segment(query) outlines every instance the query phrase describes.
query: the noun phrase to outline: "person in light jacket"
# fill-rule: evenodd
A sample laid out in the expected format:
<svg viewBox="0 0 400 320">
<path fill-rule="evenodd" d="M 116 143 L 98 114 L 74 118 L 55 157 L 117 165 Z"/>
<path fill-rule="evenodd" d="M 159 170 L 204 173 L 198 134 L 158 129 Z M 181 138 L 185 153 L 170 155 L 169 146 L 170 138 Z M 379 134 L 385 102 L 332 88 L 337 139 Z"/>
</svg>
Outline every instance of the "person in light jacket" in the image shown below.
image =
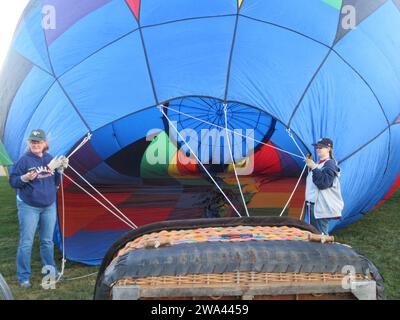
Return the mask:
<svg viewBox="0 0 400 320">
<path fill-rule="evenodd" d="M 306 212 L 305 216 L 307 221 L 318 229 L 323 234 L 328 235 L 329 220 L 334 219 L 340 219 L 344 204 L 341 193 L 339 177 L 340 175 L 340 170 L 335 159 L 333 157 L 333 143 L 331 139 L 327 138 L 323 138 L 313 145 L 316 149 L 320 161 L 316 163 L 309 157 L 305 159 L 309 170 L 306 183 Z"/>
<path fill-rule="evenodd" d="M 54 158 L 47 152 L 49 148 L 47 140 L 44 131 L 40 129 L 32 130 L 27 142 L 28 146 L 27 152 L 15 163 L 10 178 L 10 184 L 16 191 L 16 198 L 18 213 L 20 238 L 17 253 L 17 259 L 16 263 L 17 271 L 17 279 L 21 287 L 26 288 L 30 288 L 31 268 L 30 264 L 32 247 L 37 227 L 39 226 L 40 234 L 40 252 L 43 265 L 56 268 L 54 260 L 54 250 L 53 237 L 56 221 L 56 193 L 61 180 L 60 172 L 68 166 L 68 159 L 64 157 Z"/>
</svg>

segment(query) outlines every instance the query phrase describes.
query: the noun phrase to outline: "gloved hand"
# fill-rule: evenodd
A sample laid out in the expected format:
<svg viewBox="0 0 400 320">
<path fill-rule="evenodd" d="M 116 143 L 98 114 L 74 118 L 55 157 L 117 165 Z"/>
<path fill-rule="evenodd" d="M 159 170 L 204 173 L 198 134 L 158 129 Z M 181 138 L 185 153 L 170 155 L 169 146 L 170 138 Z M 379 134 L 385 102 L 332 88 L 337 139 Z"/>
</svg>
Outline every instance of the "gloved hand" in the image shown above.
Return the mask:
<svg viewBox="0 0 400 320">
<path fill-rule="evenodd" d="M 62 157 L 57 157 L 53 158 L 47 166 L 50 171 L 53 172 L 55 171 L 53 170 L 60 168 L 62 164 Z"/>
<path fill-rule="evenodd" d="M 63 156 L 61 158 L 61 165 L 60 169 L 61 167 L 63 171 L 64 170 L 68 168 L 69 163 L 69 159 L 67 157 Z"/>
<path fill-rule="evenodd" d="M 309 169 L 310 168 L 312 170 L 316 168 L 317 166 L 317 164 L 310 158 L 305 158 L 305 161 Z"/>
<path fill-rule="evenodd" d="M 60 157 L 61 163 L 61 164 L 59 168 L 57 169 L 58 173 L 63 174 L 64 170 L 68 168 L 69 163 L 69 159 L 67 157 L 63 156 Z"/>
</svg>

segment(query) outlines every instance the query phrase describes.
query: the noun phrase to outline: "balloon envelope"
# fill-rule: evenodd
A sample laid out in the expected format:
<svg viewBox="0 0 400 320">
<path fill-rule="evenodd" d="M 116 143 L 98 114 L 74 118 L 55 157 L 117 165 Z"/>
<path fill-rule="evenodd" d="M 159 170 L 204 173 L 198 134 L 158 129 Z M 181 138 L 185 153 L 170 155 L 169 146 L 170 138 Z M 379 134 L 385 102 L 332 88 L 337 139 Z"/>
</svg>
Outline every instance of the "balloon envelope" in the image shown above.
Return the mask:
<svg viewBox="0 0 400 320">
<path fill-rule="evenodd" d="M 178 130 L 190 129 L 200 137 L 203 129 L 214 129 L 213 134 L 218 138 L 225 130 L 225 106 L 227 111 L 229 130 L 241 130 L 241 136 L 231 144 L 239 150 L 233 157 L 238 167 L 252 164 L 252 172 L 240 177 L 251 215 L 279 214 L 293 189 L 304 163 L 299 156 L 310 151 L 316 156 L 311 144 L 323 136 L 334 140 L 334 152 L 342 170 L 341 182 L 345 205 L 342 221 L 331 221 L 330 230 L 344 226 L 360 218 L 378 204 L 392 188 L 400 171 L 400 23 L 400 1 L 282 0 L 166 1 L 112 0 L 32 0 L 22 16 L 0 78 L 0 136 L 12 160 L 16 162 L 26 149 L 25 140 L 31 130 L 40 127 L 48 133 L 52 155 L 67 154 L 90 131 L 93 138 L 71 158 L 71 164 L 135 223 L 141 225 L 160 220 L 201 217 L 207 204 L 214 201 L 218 193 L 197 160 L 190 156 L 186 144 L 171 128 L 166 116 L 177 125 Z M 106 211 L 74 185 L 65 180 L 67 256 L 71 259 L 94 264 L 99 263 L 107 246 L 128 227 Z M 208 163 L 207 167 L 219 180 L 238 208 L 243 213 L 229 153 L 225 153 L 221 164 Z M 227 149 L 223 136 L 217 143 L 202 142 L 194 149 L 208 151 L 208 162 Z M 304 197 L 304 184 L 300 184 L 286 214 L 299 217 Z M 253 130 L 254 145 L 246 146 L 247 130 Z M 230 207 L 221 206 L 222 215 L 236 215 Z M 168 101 L 164 116 L 157 106 Z M 291 128 L 296 144 L 288 135 L 286 128 Z M 80 184 L 84 184 L 78 177 L 67 171 Z M 357 16 L 352 25 L 352 11 Z"/>
</svg>

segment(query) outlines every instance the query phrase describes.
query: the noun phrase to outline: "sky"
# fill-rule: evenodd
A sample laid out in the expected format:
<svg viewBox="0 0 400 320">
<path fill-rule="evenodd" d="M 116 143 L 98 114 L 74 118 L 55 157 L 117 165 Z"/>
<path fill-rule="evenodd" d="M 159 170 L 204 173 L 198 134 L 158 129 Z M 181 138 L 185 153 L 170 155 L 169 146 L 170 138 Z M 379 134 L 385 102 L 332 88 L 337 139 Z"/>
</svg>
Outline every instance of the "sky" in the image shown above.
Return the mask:
<svg viewBox="0 0 400 320">
<path fill-rule="evenodd" d="M 15 29 L 21 15 L 29 0 L 0 0 L 0 69 L 3 64 L 5 58 L 9 49 Z"/>
</svg>

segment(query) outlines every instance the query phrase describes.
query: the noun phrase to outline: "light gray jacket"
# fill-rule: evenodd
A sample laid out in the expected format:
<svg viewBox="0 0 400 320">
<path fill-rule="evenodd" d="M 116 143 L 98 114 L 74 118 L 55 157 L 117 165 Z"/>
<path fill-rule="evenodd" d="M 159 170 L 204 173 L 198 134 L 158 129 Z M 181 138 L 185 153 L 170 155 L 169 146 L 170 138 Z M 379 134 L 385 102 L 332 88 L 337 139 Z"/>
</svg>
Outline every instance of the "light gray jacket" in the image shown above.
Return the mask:
<svg viewBox="0 0 400 320">
<path fill-rule="evenodd" d="M 340 170 L 337 166 L 335 160 L 329 160 L 323 163 L 318 164 L 316 169 L 310 171 L 307 177 L 306 194 L 306 201 L 315 203 L 314 210 L 314 215 L 316 219 L 329 218 L 336 218 L 341 217 L 342 211 L 344 207 L 339 178 L 340 178 Z"/>
</svg>

